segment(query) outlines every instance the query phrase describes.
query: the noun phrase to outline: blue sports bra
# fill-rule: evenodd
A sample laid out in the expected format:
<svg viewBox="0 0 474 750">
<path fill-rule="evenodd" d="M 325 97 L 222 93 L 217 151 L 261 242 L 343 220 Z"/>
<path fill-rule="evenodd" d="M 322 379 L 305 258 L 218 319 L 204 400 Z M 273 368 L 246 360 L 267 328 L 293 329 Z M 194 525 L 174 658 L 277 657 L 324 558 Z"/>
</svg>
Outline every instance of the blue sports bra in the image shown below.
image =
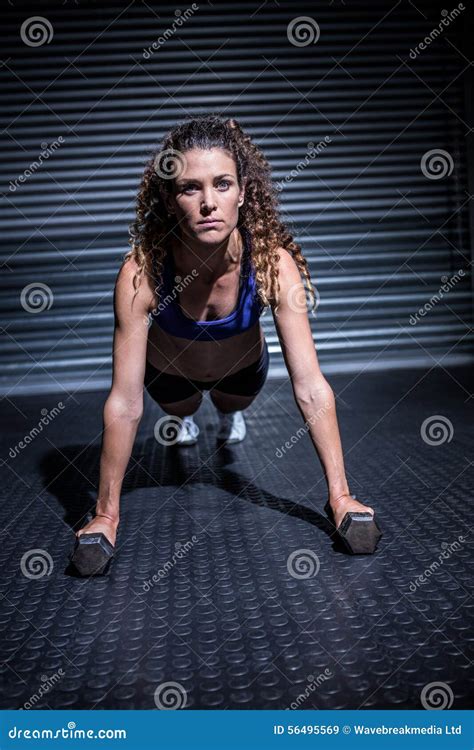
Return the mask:
<svg viewBox="0 0 474 750">
<path fill-rule="evenodd" d="M 246 331 L 256 323 L 263 311 L 264 307 L 263 303 L 258 295 L 253 264 L 251 260 L 251 244 L 249 231 L 244 227 L 238 227 L 243 239 L 244 246 L 242 255 L 239 292 L 237 306 L 229 315 L 221 319 L 206 321 L 196 321 L 190 318 L 183 313 L 179 304 L 179 285 L 181 278 L 175 277 L 173 256 L 171 249 L 165 255 L 163 266 L 163 278 L 159 282 L 157 289 L 159 293 L 159 304 L 150 314 L 153 322 L 171 335 L 187 339 L 203 341 L 211 341 L 224 339 Z"/>
</svg>

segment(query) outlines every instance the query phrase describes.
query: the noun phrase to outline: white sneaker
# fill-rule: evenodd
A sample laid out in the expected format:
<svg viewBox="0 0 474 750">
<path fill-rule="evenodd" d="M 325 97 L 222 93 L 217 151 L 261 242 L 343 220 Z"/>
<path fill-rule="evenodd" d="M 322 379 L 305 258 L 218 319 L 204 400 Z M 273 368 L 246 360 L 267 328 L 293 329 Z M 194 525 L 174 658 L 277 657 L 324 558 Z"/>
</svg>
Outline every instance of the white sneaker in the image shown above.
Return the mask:
<svg viewBox="0 0 474 750">
<path fill-rule="evenodd" d="M 191 445 L 196 443 L 200 430 L 198 426 L 194 421 L 192 416 L 186 416 L 181 419 L 181 423 L 175 443 L 179 445 Z"/>
<path fill-rule="evenodd" d="M 246 434 L 246 426 L 244 417 L 241 411 L 236 411 L 228 413 L 223 413 L 218 410 L 219 424 L 217 436 L 217 440 L 223 440 L 227 444 L 237 443 L 243 440 Z"/>
</svg>

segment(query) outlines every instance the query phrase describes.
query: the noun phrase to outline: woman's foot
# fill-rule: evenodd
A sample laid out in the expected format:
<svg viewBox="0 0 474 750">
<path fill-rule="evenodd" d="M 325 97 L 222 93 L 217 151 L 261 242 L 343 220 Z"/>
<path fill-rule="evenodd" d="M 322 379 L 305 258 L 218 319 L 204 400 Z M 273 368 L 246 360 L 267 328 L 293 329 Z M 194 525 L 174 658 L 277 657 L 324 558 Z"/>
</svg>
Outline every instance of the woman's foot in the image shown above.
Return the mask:
<svg viewBox="0 0 474 750">
<path fill-rule="evenodd" d="M 217 409 L 219 420 L 217 439 L 223 441 L 227 444 L 231 444 L 243 441 L 246 434 L 246 426 L 244 417 L 242 411 L 236 411 L 224 413 Z"/>
<path fill-rule="evenodd" d="M 175 443 L 178 445 L 191 445 L 196 443 L 200 432 L 199 426 L 194 421 L 193 416 L 185 416 L 179 419 L 181 423 L 179 427 Z M 178 419 L 174 417 L 173 419 L 175 423 Z"/>
<path fill-rule="evenodd" d="M 119 520 L 111 517 L 100 514 L 96 514 L 92 520 L 85 526 L 75 533 L 77 537 L 78 537 L 84 533 L 103 533 L 110 543 L 115 546 L 117 530 L 119 522 Z"/>
<path fill-rule="evenodd" d="M 369 512 L 373 517 L 374 511 L 372 507 L 364 505 L 355 499 L 349 493 L 341 496 L 337 496 L 328 500 L 334 517 L 336 529 L 338 528 L 347 512 Z"/>
</svg>

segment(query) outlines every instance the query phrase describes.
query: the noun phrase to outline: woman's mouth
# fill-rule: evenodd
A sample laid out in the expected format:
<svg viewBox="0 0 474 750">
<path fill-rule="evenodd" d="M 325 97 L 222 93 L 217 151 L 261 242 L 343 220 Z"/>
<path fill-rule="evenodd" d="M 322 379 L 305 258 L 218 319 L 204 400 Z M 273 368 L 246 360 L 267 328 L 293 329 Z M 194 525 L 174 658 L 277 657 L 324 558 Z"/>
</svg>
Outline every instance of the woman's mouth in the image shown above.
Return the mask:
<svg viewBox="0 0 474 750">
<path fill-rule="evenodd" d="M 208 227 L 217 227 L 221 222 L 222 224 L 221 220 L 213 219 L 208 219 L 200 221 L 198 223 L 199 226 Z"/>
</svg>

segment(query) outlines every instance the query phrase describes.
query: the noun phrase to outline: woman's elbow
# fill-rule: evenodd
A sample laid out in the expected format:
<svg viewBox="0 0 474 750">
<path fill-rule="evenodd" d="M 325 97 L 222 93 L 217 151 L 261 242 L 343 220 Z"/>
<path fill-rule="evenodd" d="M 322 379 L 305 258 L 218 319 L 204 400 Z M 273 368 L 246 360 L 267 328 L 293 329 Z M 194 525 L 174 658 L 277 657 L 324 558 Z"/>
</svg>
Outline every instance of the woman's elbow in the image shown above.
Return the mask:
<svg viewBox="0 0 474 750">
<path fill-rule="evenodd" d="M 294 392 L 296 401 L 301 405 L 319 403 L 322 401 L 332 403 L 334 400 L 334 393 L 332 388 L 322 374 L 311 378 L 307 379 L 302 383 L 294 385 Z"/>
<path fill-rule="evenodd" d="M 117 393 L 112 390 L 107 399 L 104 406 L 104 418 L 119 419 L 124 419 L 132 421 L 140 421 L 143 415 L 143 393 L 134 397 L 126 396 L 125 394 Z"/>
</svg>

